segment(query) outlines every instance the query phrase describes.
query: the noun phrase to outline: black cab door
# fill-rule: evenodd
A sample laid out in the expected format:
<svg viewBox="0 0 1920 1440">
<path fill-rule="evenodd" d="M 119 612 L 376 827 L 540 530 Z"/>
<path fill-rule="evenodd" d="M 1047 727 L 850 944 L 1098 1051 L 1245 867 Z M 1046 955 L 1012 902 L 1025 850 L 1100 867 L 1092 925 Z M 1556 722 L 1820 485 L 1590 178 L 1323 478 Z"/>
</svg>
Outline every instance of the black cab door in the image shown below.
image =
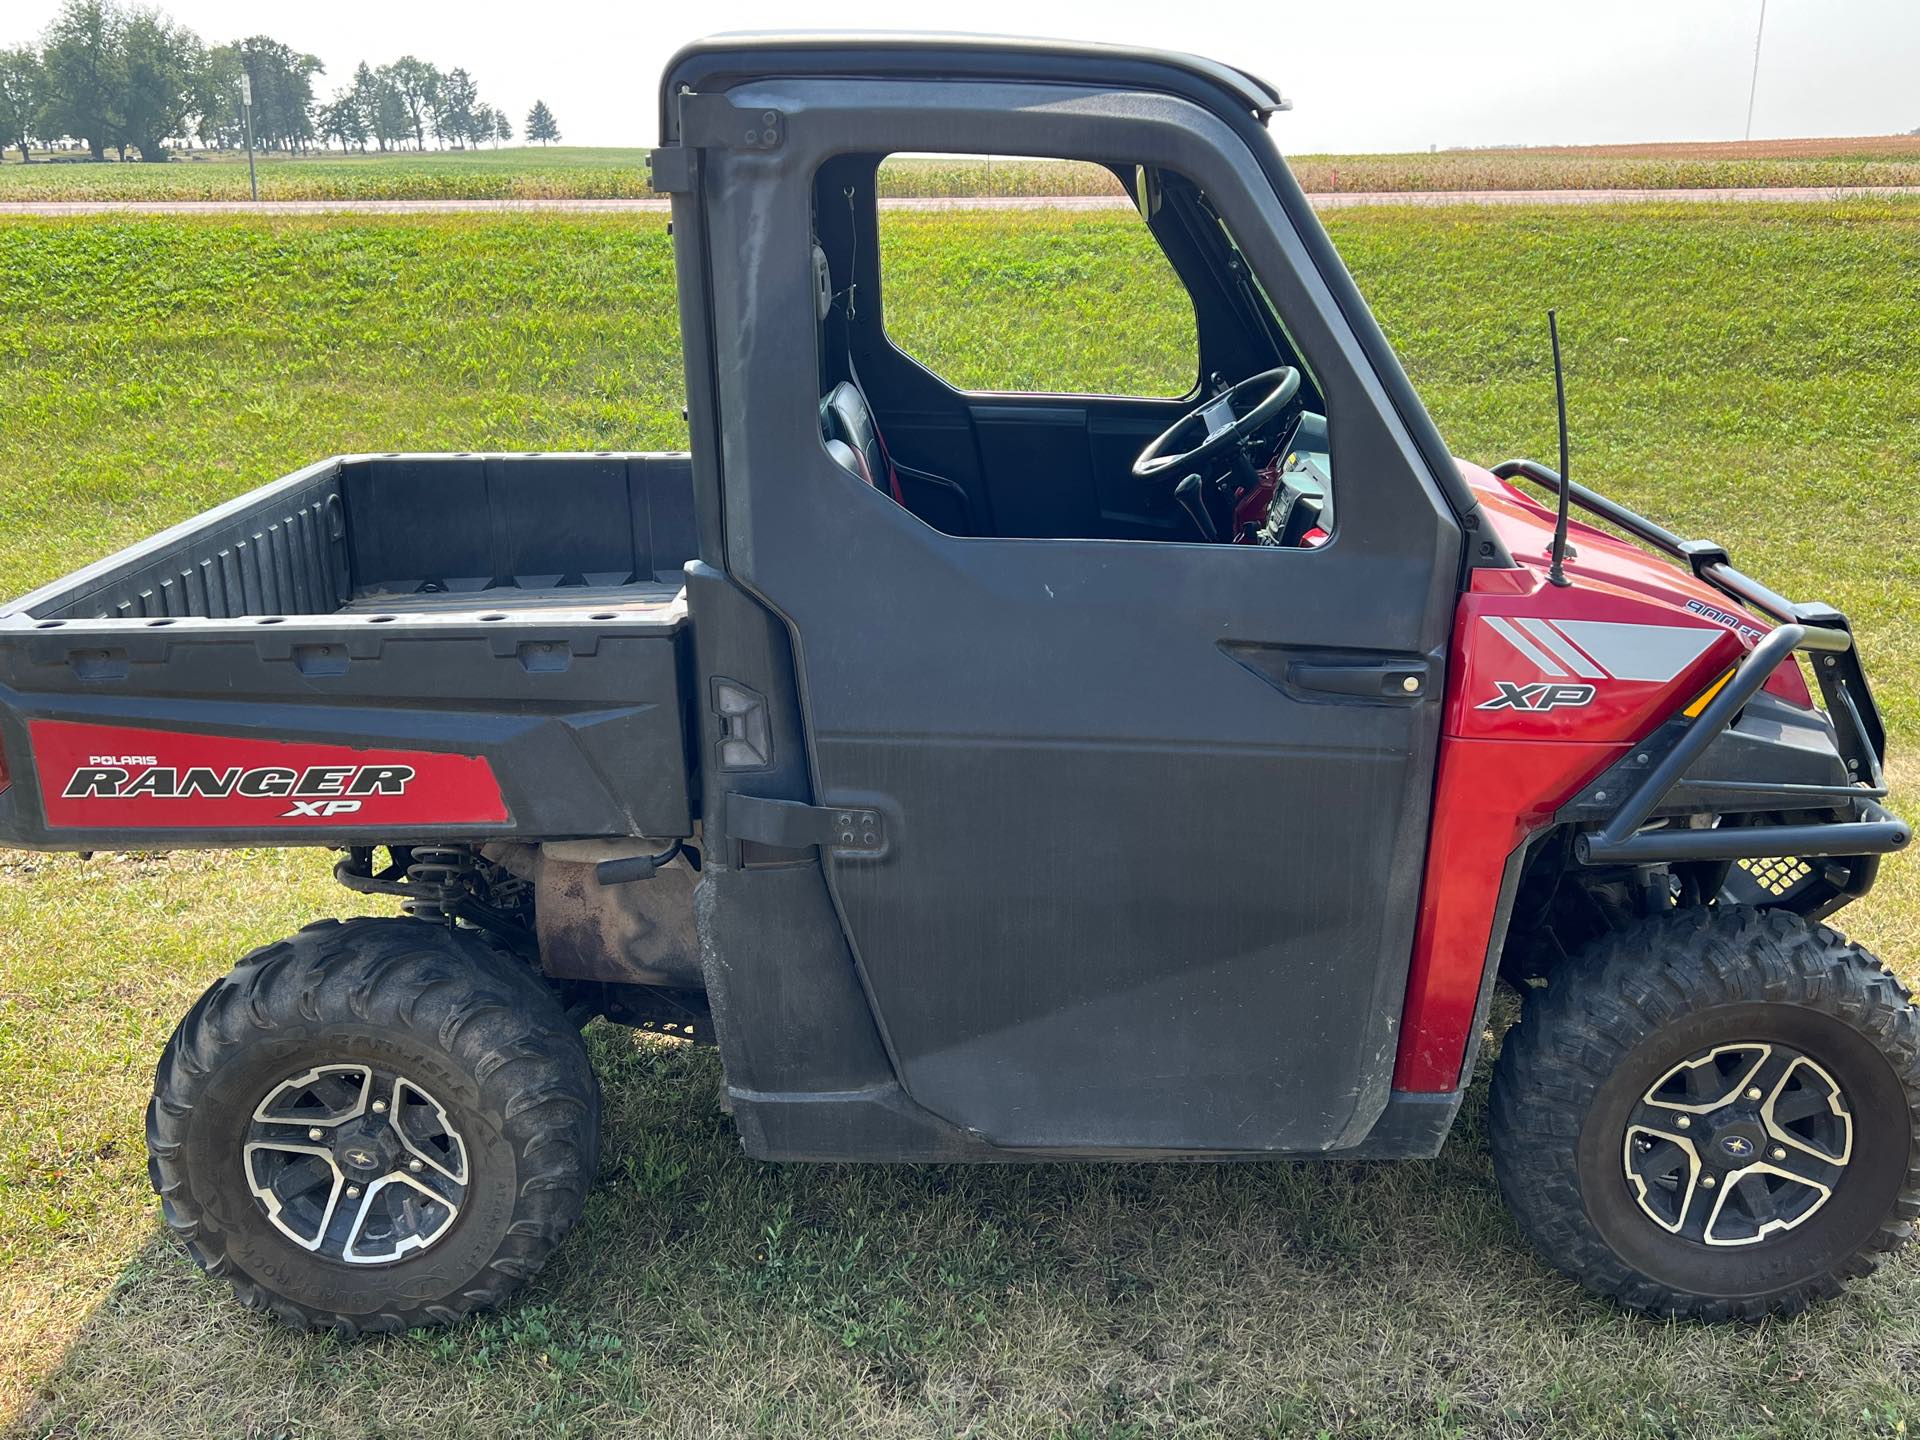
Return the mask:
<svg viewBox="0 0 1920 1440">
<path fill-rule="evenodd" d="M 1362 1137 L 1386 1103 L 1425 848 L 1447 637 L 1461 568 L 1462 528 L 1432 461 L 1362 345 L 1350 282 L 1327 273 L 1324 244 L 1268 142 L 1189 97 L 1094 83 L 799 75 L 738 84 L 725 98 L 765 139 L 704 149 L 700 164 L 723 560 L 729 576 L 781 619 L 791 644 L 813 801 L 882 815 L 886 841 L 874 852 L 822 851 L 832 903 L 898 1082 L 917 1105 L 994 1146 L 1057 1152 L 1254 1152 L 1334 1149 Z M 1162 168 L 1189 178 L 1228 228 L 1323 399 L 1340 506 L 1332 538 L 1312 548 L 1129 538 L 946 533 L 853 472 L 822 441 L 817 177 L 836 157 L 894 151 L 1042 155 Z M 884 333 L 884 275 L 867 266 L 858 304 Z M 1049 400 L 994 398 L 996 418 Z M 1354 674 L 1396 676 L 1392 686 L 1350 683 Z"/>
</svg>

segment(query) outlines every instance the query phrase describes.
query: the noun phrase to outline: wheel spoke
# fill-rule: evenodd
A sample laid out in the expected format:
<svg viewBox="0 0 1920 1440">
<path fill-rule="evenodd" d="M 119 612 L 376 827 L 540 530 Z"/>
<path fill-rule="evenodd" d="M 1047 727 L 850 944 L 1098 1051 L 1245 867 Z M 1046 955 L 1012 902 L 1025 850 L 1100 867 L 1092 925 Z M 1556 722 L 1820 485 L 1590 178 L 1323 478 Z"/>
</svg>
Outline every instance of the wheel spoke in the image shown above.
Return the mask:
<svg viewBox="0 0 1920 1440">
<path fill-rule="evenodd" d="M 1853 1119 L 1835 1082 L 1819 1065 L 1804 1057 L 1796 1057 L 1769 1094 L 1762 1110 L 1762 1120 L 1772 1141 L 1789 1154 L 1836 1166 L 1843 1166 L 1851 1156 Z"/>
<path fill-rule="evenodd" d="M 467 1158 L 462 1144 L 451 1127 L 444 1109 L 425 1092 L 402 1078 L 395 1081 L 390 1119 L 392 1127 L 409 1153 L 423 1162 L 423 1171 L 437 1172 L 455 1185 L 463 1185 L 467 1178 Z"/>
<path fill-rule="evenodd" d="M 407 1172 L 397 1172 L 380 1178 L 367 1188 L 351 1225 L 340 1257 L 350 1263 L 383 1263 L 429 1246 L 457 1218 L 458 1210 Z"/>
<path fill-rule="evenodd" d="M 1779 1095 L 1773 1105 L 1772 1114 L 1777 1125 L 1788 1125 L 1817 1116 L 1832 1113 L 1830 1097 L 1810 1088 L 1798 1088 Z"/>
<path fill-rule="evenodd" d="M 1794 1183 L 1828 1191 L 1835 1187 L 1844 1173 L 1844 1165 L 1834 1160 L 1817 1155 L 1804 1148 L 1781 1146 L 1770 1148 L 1764 1168 Z"/>
<path fill-rule="evenodd" d="M 247 1149 L 251 1152 L 271 1152 L 277 1154 L 304 1156 L 326 1156 L 331 1153 L 322 1145 L 317 1145 L 292 1137 L 276 1137 L 270 1136 L 247 1143 Z"/>
<path fill-rule="evenodd" d="M 1672 1112 L 1700 1115 L 1737 1100 L 1753 1083 L 1753 1077 L 1767 1064 L 1774 1046 L 1756 1043 L 1722 1046 L 1673 1067 L 1646 1092 L 1641 1103 Z"/>
<path fill-rule="evenodd" d="M 267 1095 L 255 1109 L 252 1119 L 258 1123 L 285 1126 L 335 1128 L 363 1114 L 373 1085 L 372 1071 L 364 1065 L 343 1064 L 318 1066 L 283 1082 Z"/>
<path fill-rule="evenodd" d="M 1797 1052 L 1776 1045 L 1768 1047 L 1768 1052 L 1758 1065 L 1741 1083 L 1751 1099 L 1751 1091 L 1757 1089 L 1763 1102 L 1777 1098 L 1801 1059 Z"/>
<path fill-rule="evenodd" d="M 1721 1201 L 1721 1190 L 1698 1183 L 1698 1177 L 1688 1191 L 1678 1226 L 1669 1226 L 1685 1238 L 1705 1242 L 1710 1224 Z"/>
<path fill-rule="evenodd" d="M 270 1139 L 248 1143 L 243 1149 L 243 1172 L 249 1189 L 274 1224 L 304 1249 L 320 1249 L 346 1183 L 325 1146 Z"/>
<path fill-rule="evenodd" d="M 305 1156 L 301 1162 L 289 1164 L 279 1169 L 271 1186 L 284 1202 L 291 1202 L 321 1188 L 331 1189 L 335 1179 L 332 1169 L 319 1156 Z"/>
<path fill-rule="evenodd" d="M 1703 1105 L 1713 1103 L 1717 1097 L 1719 1087 L 1717 1083 L 1710 1086 L 1707 1079 L 1710 1071 L 1714 1081 L 1718 1081 L 1717 1071 L 1708 1061 L 1684 1066 L 1681 1077 L 1687 1103 L 1691 1105 Z"/>
<path fill-rule="evenodd" d="M 456 1208 L 464 1198 L 464 1187 L 442 1171 L 427 1166 L 415 1172 L 409 1168 L 390 1172 L 389 1179 L 402 1180 L 426 1193 L 441 1203 Z"/>
<path fill-rule="evenodd" d="M 1743 1176 L 1732 1184 L 1732 1194 L 1757 1227 L 1779 1218 L 1779 1207 L 1777 1199 L 1764 1174 L 1756 1172 Z"/>
<path fill-rule="evenodd" d="M 1740 1100 L 1759 1084 L 1759 1079 L 1776 1060 L 1777 1050 L 1769 1045 L 1727 1047 L 1721 1052 L 1726 1067 L 1720 1071 L 1722 1080 L 1714 1105 L 1719 1106 Z"/>
<path fill-rule="evenodd" d="M 1643 1209 L 1665 1228 L 1673 1231 L 1684 1221 L 1686 1210 L 1698 1180 L 1701 1168 L 1697 1153 L 1686 1138 L 1638 1128 L 1628 1130 L 1626 1160 L 1628 1178 Z"/>
<path fill-rule="evenodd" d="M 1677 1178 L 1683 1183 L 1694 1162 L 1691 1152 L 1681 1144 L 1664 1136 L 1650 1137 L 1651 1143 L 1633 1166 L 1635 1172 L 1648 1181 L 1668 1181 Z"/>
<path fill-rule="evenodd" d="M 371 1198 L 364 1189 L 358 1196 L 344 1194 L 327 1227 L 320 1249 L 328 1255 L 337 1258 L 345 1253 L 364 1222 Z"/>
<path fill-rule="evenodd" d="M 365 1071 L 351 1072 L 331 1071 L 323 1074 L 311 1091 L 314 1099 L 327 1109 L 330 1114 L 349 1113 L 357 1109 L 365 1089 Z"/>
</svg>

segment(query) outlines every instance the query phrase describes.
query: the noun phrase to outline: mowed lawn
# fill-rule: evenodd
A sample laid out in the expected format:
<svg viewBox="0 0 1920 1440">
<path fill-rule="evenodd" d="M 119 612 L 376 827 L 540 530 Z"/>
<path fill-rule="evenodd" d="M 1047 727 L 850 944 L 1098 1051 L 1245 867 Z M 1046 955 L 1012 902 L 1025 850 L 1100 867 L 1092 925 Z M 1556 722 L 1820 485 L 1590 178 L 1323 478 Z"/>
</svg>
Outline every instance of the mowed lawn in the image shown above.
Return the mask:
<svg viewBox="0 0 1920 1440">
<path fill-rule="evenodd" d="M 363 909 L 328 879 L 324 854 L 0 857 L 0 1416 L 30 1436 L 600 1435 L 1902 1435 L 1920 1422 L 1920 1258 L 1895 1260 L 1844 1300 L 1792 1321 L 1726 1329 L 1651 1323 L 1592 1301 L 1528 1254 L 1499 1204 L 1485 1155 L 1483 1079 L 1437 1163 L 1219 1166 L 778 1167 L 747 1161 L 715 1103 L 716 1057 L 598 1025 L 592 1038 L 607 1096 L 606 1159 L 583 1226 L 511 1309 L 455 1331 L 348 1344 L 286 1333 L 239 1307 L 162 1233 L 146 1185 L 140 1114 L 153 1062 L 180 1011 L 238 955 L 316 916 Z M 370 448 L 652 448 L 684 443 L 669 243 L 656 217 L 0 222 L 0 592 L 15 593 L 322 454 Z M 1578 476 L 1684 531 L 1723 538 L 1741 564 L 1792 596 L 1829 599 L 1852 614 L 1892 728 L 1898 805 L 1920 799 L 1920 204 L 1348 212 L 1332 232 L 1456 451 L 1483 462 L 1553 450 L 1543 307 L 1561 309 Z M 955 376 L 1111 374 L 1113 345 L 1145 376 L 1179 368 L 1177 311 L 1140 301 L 1148 259 L 1132 215 L 889 216 L 889 323 L 901 342 Z M 1920 980 L 1920 879 L 1901 859 L 1845 924 L 1911 980 Z"/>
</svg>

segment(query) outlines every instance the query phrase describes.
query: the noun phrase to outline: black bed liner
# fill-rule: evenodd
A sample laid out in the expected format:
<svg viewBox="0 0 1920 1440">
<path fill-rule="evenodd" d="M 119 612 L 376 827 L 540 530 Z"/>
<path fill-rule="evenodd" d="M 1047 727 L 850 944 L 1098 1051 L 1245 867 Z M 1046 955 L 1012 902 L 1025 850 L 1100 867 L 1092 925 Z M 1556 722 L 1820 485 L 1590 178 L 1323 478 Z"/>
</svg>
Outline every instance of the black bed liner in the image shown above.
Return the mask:
<svg viewBox="0 0 1920 1440">
<path fill-rule="evenodd" d="M 0 608 L 0 623 L 25 615 L 37 621 L 315 616 L 412 598 L 415 608 L 444 610 L 496 604 L 517 592 L 547 592 L 554 601 L 578 595 L 583 605 L 631 604 L 639 592 L 653 605 L 662 585 L 678 590 L 680 569 L 695 552 L 689 458 L 681 453 L 604 453 L 571 454 L 398 454 L 333 457 L 230 502 Z"/>
</svg>

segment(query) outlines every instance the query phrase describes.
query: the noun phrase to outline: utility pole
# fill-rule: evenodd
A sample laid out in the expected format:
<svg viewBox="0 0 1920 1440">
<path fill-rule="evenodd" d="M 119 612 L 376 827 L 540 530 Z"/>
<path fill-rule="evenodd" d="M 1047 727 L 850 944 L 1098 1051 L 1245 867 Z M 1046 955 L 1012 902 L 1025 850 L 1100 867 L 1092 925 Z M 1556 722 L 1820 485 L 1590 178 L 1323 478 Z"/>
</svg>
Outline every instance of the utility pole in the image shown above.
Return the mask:
<svg viewBox="0 0 1920 1440">
<path fill-rule="evenodd" d="M 259 198 L 255 166 L 253 129 L 251 117 L 252 91 L 250 74 L 243 70 L 240 79 L 249 170 L 250 189 L 253 201 L 257 202 Z"/>
<path fill-rule="evenodd" d="M 1759 70 L 1766 9 L 1766 0 L 1761 0 L 1758 29 L 1756 35 L 1754 62 L 1745 134 L 1744 138 L 1750 141 Z"/>
</svg>

